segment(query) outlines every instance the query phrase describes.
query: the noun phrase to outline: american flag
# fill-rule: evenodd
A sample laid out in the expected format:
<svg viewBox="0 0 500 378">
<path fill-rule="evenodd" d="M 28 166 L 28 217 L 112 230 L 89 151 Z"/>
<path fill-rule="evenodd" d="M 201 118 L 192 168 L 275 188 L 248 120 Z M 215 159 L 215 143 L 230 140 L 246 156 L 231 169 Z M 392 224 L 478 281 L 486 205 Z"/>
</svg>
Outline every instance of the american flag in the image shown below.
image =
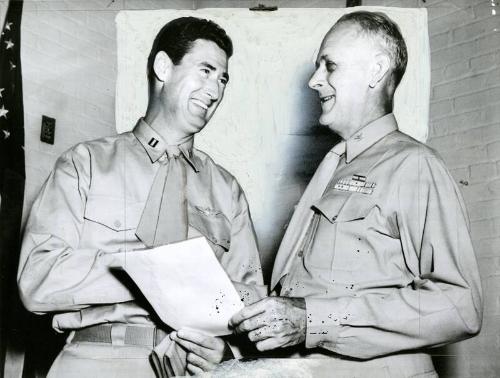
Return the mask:
<svg viewBox="0 0 500 378">
<path fill-rule="evenodd" d="M 0 40 L 0 270 L 0 287 L 2 354 L 5 352 L 5 339 L 18 339 L 16 333 L 21 332 L 16 323 L 11 321 L 19 316 L 20 303 L 17 296 L 16 277 L 20 246 L 20 231 L 22 214 L 25 178 L 23 98 L 20 53 L 21 21 L 23 1 L 10 1 L 1 33 Z"/>
</svg>

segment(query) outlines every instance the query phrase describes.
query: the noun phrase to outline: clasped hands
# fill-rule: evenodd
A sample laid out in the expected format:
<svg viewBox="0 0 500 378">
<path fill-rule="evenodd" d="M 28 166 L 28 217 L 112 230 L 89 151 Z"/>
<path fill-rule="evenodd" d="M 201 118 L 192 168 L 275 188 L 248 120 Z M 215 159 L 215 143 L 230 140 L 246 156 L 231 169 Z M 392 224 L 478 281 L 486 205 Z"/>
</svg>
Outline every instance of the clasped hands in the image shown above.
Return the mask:
<svg viewBox="0 0 500 378">
<path fill-rule="evenodd" d="M 305 341 L 306 329 L 306 307 L 304 298 L 267 297 L 244 308 L 233 316 L 229 322 L 229 326 L 234 329 L 236 334 L 247 334 L 250 341 L 254 343 L 259 352 L 299 344 Z M 227 351 L 228 346 L 222 338 L 209 336 L 190 330 L 182 329 L 177 332 L 172 332 L 170 337 L 184 348 L 187 352 L 187 370 L 192 374 L 199 374 L 213 370 L 217 364 L 222 361 Z"/>
<path fill-rule="evenodd" d="M 256 348 L 260 351 L 264 351 L 296 345 L 305 341 L 306 335 L 306 307 L 304 298 L 274 297 L 267 297 L 259 301 L 246 307 L 237 313 L 230 319 L 229 324 L 237 333 L 241 334 L 248 333 L 249 340 L 255 344 Z"/>
</svg>

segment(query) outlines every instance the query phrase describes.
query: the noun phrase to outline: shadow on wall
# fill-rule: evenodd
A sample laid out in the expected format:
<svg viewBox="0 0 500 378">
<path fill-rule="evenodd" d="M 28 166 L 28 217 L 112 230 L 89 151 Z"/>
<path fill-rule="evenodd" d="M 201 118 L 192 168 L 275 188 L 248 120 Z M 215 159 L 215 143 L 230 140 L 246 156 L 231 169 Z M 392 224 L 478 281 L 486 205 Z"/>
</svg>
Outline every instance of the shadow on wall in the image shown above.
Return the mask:
<svg viewBox="0 0 500 378">
<path fill-rule="evenodd" d="M 337 135 L 325 126 L 320 125 L 318 121 L 321 114 L 321 108 L 317 93 L 308 87 L 308 83 L 313 71 L 312 66 L 305 66 L 298 75 L 297 92 L 290 94 L 294 97 L 292 107 L 295 111 L 292 117 L 293 123 L 291 127 L 287 128 L 285 133 L 278 136 L 276 173 L 270 195 L 270 203 L 272 207 L 270 211 L 271 224 L 267 225 L 269 232 L 258 239 L 262 250 L 270 252 L 268 256 L 263 256 L 263 269 L 265 280 L 269 282 L 275 256 L 287 225 L 293 213 L 294 208 L 319 164 L 325 155 L 340 139 Z"/>
</svg>

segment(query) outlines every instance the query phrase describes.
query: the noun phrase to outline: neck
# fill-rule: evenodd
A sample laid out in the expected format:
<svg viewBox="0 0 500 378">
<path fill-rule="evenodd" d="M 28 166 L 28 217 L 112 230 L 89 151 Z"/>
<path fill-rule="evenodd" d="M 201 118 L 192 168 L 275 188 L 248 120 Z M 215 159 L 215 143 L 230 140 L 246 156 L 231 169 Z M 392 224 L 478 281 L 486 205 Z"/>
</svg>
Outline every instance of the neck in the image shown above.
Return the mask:
<svg viewBox="0 0 500 378">
<path fill-rule="evenodd" d="M 376 120 L 392 112 L 393 106 L 393 93 L 380 92 L 381 90 L 385 90 L 386 86 L 382 86 L 378 93 L 373 93 L 373 95 L 369 97 L 365 105 L 364 111 L 356 125 L 352 125 L 345 130 L 345 133 L 339 134 L 344 140 L 347 140 L 367 125 Z"/>
<path fill-rule="evenodd" d="M 376 120 L 388 114 L 393 110 L 380 107 L 373 110 L 364 116 L 358 124 L 352 126 L 346 130 L 341 132 L 337 130 L 337 134 L 338 134 L 345 140 L 349 139 L 367 125 Z"/>
<path fill-rule="evenodd" d="M 157 102 L 150 102 L 145 115 L 144 116 L 144 121 L 159 134 L 168 145 L 180 145 L 194 138 L 194 134 L 187 135 L 179 132 L 172 118 L 168 116 Z"/>
</svg>

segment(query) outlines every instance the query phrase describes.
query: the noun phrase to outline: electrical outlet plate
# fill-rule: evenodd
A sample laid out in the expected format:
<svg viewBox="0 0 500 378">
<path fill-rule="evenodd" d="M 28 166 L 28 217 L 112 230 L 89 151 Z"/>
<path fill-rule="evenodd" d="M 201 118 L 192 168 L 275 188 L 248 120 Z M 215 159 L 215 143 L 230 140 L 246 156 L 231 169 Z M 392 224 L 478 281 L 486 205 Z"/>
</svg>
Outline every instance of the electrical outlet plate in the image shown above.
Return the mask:
<svg viewBox="0 0 500 378">
<path fill-rule="evenodd" d="M 41 141 L 52 145 L 54 144 L 55 132 L 55 126 L 56 120 L 53 118 L 43 115 L 42 114 L 41 134 L 40 139 Z"/>
</svg>

